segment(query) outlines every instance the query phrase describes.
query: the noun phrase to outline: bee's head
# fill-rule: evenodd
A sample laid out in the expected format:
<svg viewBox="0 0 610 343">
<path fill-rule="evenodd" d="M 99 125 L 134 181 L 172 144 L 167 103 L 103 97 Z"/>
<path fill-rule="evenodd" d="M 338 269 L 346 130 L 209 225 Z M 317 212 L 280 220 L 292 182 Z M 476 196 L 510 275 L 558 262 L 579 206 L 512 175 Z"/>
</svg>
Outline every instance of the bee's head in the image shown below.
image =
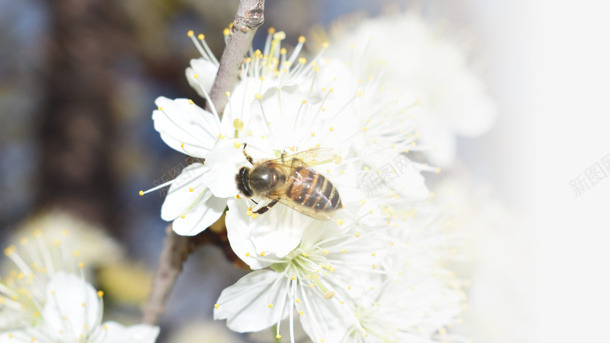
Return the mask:
<svg viewBox="0 0 610 343">
<path fill-rule="evenodd" d="M 243 167 L 239 170 L 239 173 L 235 176 L 237 188 L 247 197 L 251 197 L 253 196 L 253 192 L 249 184 L 248 178 L 250 171 L 251 170 L 247 167 Z"/>
</svg>

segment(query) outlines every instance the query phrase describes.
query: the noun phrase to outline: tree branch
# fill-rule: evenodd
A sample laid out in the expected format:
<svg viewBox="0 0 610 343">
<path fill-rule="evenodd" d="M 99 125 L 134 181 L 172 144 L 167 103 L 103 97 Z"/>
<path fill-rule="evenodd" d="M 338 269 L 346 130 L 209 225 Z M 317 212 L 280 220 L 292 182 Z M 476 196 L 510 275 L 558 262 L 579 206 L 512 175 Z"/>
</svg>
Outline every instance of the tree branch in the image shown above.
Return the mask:
<svg viewBox="0 0 610 343">
<path fill-rule="evenodd" d="M 167 226 L 165 239 L 159 261 L 159 265 L 154 277 L 150 298 L 143 311 L 142 323 L 154 325 L 158 323 L 161 316 L 165 310 L 165 304 L 189 254 L 195 251 L 204 243 L 210 243 L 220 247 L 224 252 L 227 258 L 239 267 L 248 267 L 234 254 L 229 245 L 224 224 L 224 216 L 219 221 L 203 232 L 193 237 L 178 236 L 173 230 L 171 224 Z M 264 21 L 264 0 L 241 0 L 232 27 L 232 32 L 221 58 L 219 69 L 210 96 L 219 114 L 223 112 L 227 99 L 225 92 L 232 89 L 237 80 L 241 64 L 249 49 L 257 29 Z M 205 109 L 209 109 L 208 103 Z"/>
<path fill-rule="evenodd" d="M 212 102 L 221 116 L 228 100 L 224 93 L 232 89 L 237 80 L 241 64 L 251 45 L 254 36 L 258 28 L 264 21 L 264 0 L 241 0 L 231 29 L 231 34 L 221 57 L 219 69 L 214 83 L 210 95 Z M 205 109 L 209 109 L 207 104 Z"/>
</svg>

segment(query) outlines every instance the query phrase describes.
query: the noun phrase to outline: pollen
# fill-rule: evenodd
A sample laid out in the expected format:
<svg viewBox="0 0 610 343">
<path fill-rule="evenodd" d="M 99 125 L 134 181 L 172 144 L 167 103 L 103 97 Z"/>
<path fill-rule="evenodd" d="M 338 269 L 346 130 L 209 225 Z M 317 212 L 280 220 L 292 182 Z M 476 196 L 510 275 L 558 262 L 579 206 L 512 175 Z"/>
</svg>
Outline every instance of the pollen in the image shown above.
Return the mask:
<svg viewBox="0 0 610 343">
<path fill-rule="evenodd" d="M 194 104 L 193 100 L 190 99 L 188 100 L 189 104 L 192 104 L 190 105 Z"/>
<path fill-rule="evenodd" d="M 186 215 L 182 214 L 179 216 L 183 219 L 186 217 L 184 216 Z"/>
<path fill-rule="evenodd" d="M 214 308 L 217 309 L 219 309 L 219 304 L 214 304 Z"/>
<path fill-rule="evenodd" d="M 250 257 L 251 253 L 250 255 L 250 252 L 246 252 L 245 256 L 248 257 Z"/>
<path fill-rule="evenodd" d="M 261 100 L 262 99 L 262 95 L 260 93 L 256 93 L 254 96 L 257 100 Z"/>
<path fill-rule="evenodd" d="M 205 39 L 205 35 L 203 34 L 199 34 L 198 37 L 199 40 L 204 40 Z"/>
<path fill-rule="evenodd" d="M 189 192 L 193 192 L 194 190 L 194 188 L 189 188 Z"/>
<path fill-rule="evenodd" d="M 238 193 L 236 196 L 236 199 L 241 199 L 240 195 Z"/>
<path fill-rule="evenodd" d="M 194 74 L 193 77 L 194 79 L 198 79 L 199 75 L 198 74 Z"/>
<path fill-rule="evenodd" d="M 187 33 L 188 38 L 189 37 L 192 37 L 194 35 L 194 31 L 193 30 L 189 30 Z"/>
<path fill-rule="evenodd" d="M 307 102 L 308 101 L 304 99 L 301 101 L 302 104 L 306 104 Z"/>
<path fill-rule="evenodd" d="M 185 143 L 182 142 L 181 144 L 181 148 L 184 148 L 185 147 Z"/>
<path fill-rule="evenodd" d="M 330 127 L 329 130 L 329 131 L 333 132 L 334 131 L 334 127 Z"/>
<path fill-rule="evenodd" d="M 262 257 L 266 256 L 265 255 L 265 252 L 261 252 L 260 255 Z"/>
<path fill-rule="evenodd" d="M 144 193 L 141 189 L 139 192 L 140 197 L 141 196 L 145 195 L 144 194 Z"/>
<path fill-rule="evenodd" d="M 238 149 L 240 148 L 242 144 L 237 141 L 235 141 L 233 145 L 234 147 L 234 148 Z"/>
<path fill-rule="evenodd" d="M 328 254 L 328 250 L 327 249 L 323 251 L 323 254 L 327 255 Z"/>
<path fill-rule="evenodd" d="M 163 111 L 163 108 L 162 107 L 158 107 L 158 109 L 159 111 Z"/>
<path fill-rule="evenodd" d="M 274 305 L 273 304 L 269 304 L 268 306 L 270 309 L 273 308 Z"/>
</svg>

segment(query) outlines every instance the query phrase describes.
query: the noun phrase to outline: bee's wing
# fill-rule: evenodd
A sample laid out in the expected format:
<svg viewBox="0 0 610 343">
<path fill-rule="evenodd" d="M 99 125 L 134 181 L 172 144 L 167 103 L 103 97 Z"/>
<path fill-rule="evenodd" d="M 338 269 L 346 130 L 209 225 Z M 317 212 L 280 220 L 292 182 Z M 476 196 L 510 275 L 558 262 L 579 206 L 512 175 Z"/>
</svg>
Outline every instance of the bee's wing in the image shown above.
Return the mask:
<svg viewBox="0 0 610 343">
<path fill-rule="evenodd" d="M 341 155 L 337 149 L 327 148 L 315 148 L 292 154 L 281 157 L 272 161 L 276 163 L 279 163 L 296 168 L 300 166 L 314 166 L 329 163 L 333 163 L 339 164 L 342 160 Z"/>
<path fill-rule="evenodd" d="M 289 177 L 289 182 L 287 182 L 285 187 L 279 188 L 268 195 L 269 198 L 278 200 L 281 203 L 295 210 L 318 220 L 328 220 L 332 218 L 332 213 L 321 211 L 313 207 L 306 206 L 291 198 L 287 193 L 290 187 L 298 187 L 298 189 L 302 189 L 302 184 L 310 184 L 313 188 L 316 177 L 316 172 L 311 169 L 304 167 L 298 173 L 295 169 L 300 165 L 294 165 L 302 162 L 296 158 L 292 160 L 296 162 L 290 166 L 278 164 L 273 164 L 275 167 L 284 168 L 284 170 Z M 310 190 L 316 198 L 323 197 L 325 201 L 321 203 L 327 203 L 331 201 L 319 190 Z M 318 177 L 322 177 L 320 174 Z"/>
</svg>

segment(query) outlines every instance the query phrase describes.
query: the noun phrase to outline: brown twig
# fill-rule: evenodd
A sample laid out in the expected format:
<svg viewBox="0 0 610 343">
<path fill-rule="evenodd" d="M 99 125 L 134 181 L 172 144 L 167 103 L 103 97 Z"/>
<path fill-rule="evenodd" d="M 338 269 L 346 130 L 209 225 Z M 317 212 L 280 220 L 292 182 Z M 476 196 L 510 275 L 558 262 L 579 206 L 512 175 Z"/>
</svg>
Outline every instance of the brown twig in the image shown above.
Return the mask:
<svg viewBox="0 0 610 343">
<path fill-rule="evenodd" d="M 264 0 L 241 0 L 231 29 L 231 34 L 221 57 L 219 69 L 210 94 L 211 99 L 218 113 L 221 115 L 228 100 L 224 94 L 232 89 L 237 80 L 240 66 L 250 47 L 254 36 L 258 28 L 264 21 Z"/>
<path fill-rule="evenodd" d="M 154 277 L 150 298 L 143 311 L 142 323 L 156 325 L 165 309 L 165 303 L 182 269 L 184 263 L 189 255 L 206 242 L 221 247 L 227 258 L 240 267 L 246 266 L 238 259 L 230 248 L 226 234 L 226 229 L 223 224 L 215 228 L 216 223 L 209 229 L 193 237 L 180 236 L 174 233 L 171 224 L 166 227 L 166 236 L 159 261 L 159 265 Z M 230 91 L 236 82 L 241 64 L 251 44 L 256 30 L 264 22 L 264 0 L 241 0 L 232 27 L 232 32 L 221 58 L 219 70 L 212 88 L 210 96 L 219 114 L 223 112 L 227 99 L 225 92 Z M 219 220 L 224 222 L 224 217 Z"/>
</svg>

